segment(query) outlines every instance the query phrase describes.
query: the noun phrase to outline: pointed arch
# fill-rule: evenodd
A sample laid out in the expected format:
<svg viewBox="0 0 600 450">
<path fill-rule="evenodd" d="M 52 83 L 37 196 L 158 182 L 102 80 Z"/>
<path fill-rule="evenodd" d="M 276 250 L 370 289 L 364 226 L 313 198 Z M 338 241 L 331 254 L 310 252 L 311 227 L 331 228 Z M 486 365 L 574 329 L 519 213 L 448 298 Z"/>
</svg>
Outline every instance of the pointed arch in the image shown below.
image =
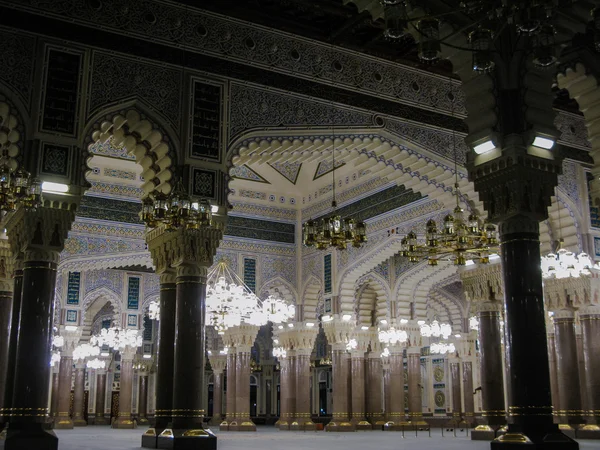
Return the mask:
<svg viewBox="0 0 600 450">
<path fill-rule="evenodd" d="M 305 283 L 302 291 L 303 293 L 300 302 L 302 306 L 304 318 L 318 319 L 318 304 L 322 301 L 323 293 L 323 286 L 321 280 L 312 274 Z"/>
<path fill-rule="evenodd" d="M 392 311 L 390 307 L 391 302 L 389 285 L 385 279 L 375 272 L 371 272 L 361 277 L 357 282 L 357 287 L 354 302 L 355 302 L 354 311 L 358 326 L 376 326 L 382 319 L 390 320 Z"/>
<path fill-rule="evenodd" d="M 296 305 L 297 301 L 297 294 L 293 285 L 286 280 L 279 276 L 277 276 L 262 284 L 262 285 L 259 291 L 259 298 L 263 299 L 270 295 L 277 295 L 291 305 Z"/>
<path fill-rule="evenodd" d="M 122 301 L 117 293 L 103 286 L 86 293 L 86 294 L 81 304 L 83 313 L 83 319 L 86 320 L 91 312 L 93 312 L 90 307 L 99 301 L 97 300 L 105 299 L 113 305 L 116 315 L 118 312 L 118 318 L 120 322 L 122 311 Z M 99 307 L 101 308 L 107 302 L 105 302 Z M 92 317 L 89 319 L 93 319 L 93 315 Z"/>
</svg>

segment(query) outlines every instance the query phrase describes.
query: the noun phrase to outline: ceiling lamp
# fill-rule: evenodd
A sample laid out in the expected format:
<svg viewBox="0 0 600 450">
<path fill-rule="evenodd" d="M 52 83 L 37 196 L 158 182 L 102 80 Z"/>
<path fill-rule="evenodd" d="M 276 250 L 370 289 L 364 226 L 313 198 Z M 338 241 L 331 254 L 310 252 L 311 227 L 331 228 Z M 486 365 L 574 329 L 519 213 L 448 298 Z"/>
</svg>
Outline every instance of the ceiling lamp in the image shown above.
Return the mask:
<svg viewBox="0 0 600 450">
<path fill-rule="evenodd" d="M 98 335 L 91 337 L 90 342 L 91 345 L 99 347 L 107 346 L 114 349 L 119 350 L 125 349 L 127 347 L 135 348 L 141 346 L 143 342 L 142 337 L 139 333 L 139 331 L 134 329 L 125 329 L 114 327 L 112 327 L 107 329 L 103 328 Z"/>
<path fill-rule="evenodd" d="M 600 270 L 600 264 L 593 262 L 589 256 L 585 253 L 576 254 L 567 250 L 562 247 L 563 243 L 562 238 L 559 242 L 559 247 L 556 253 L 550 253 L 546 256 L 542 256 L 541 261 L 542 275 L 544 279 L 553 278 L 559 279 L 572 277 L 577 278 L 583 276 L 591 275 L 590 269 Z"/>
<path fill-rule="evenodd" d="M 408 22 L 407 5 L 408 2 L 404 0 L 381 0 L 381 3 L 384 9 L 385 25 L 384 36 L 391 40 L 399 40 L 407 35 Z"/>
<path fill-rule="evenodd" d="M 94 356 L 98 356 L 100 353 L 100 348 L 97 346 L 84 343 L 79 345 L 74 349 L 73 354 L 73 360 L 84 360 L 87 358 Z"/>
<path fill-rule="evenodd" d="M 143 222 L 150 228 L 154 228 L 160 225 L 164 225 L 167 231 L 174 231 L 180 229 L 190 229 L 213 228 L 212 216 L 213 210 L 211 205 L 207 199 L 202 199 L 198 201 L 194 201 L 187 193 L 180 178 L 174 189 L 169 195 L 158 192 L 148 196 L 142 200 L 142 209 L 140 216 Z"/>
<path fill-rule="evenodd" d="M 268 314 L 263 311 L 261 301 L 248 287 L 224 262 L 220 262 L 209 273 L 207 279 L 206 304 L 207 323 L 213 326 L 219 334 L 223 334 L 226 329 L 244 324 L 260 326 L 266 324 L 268 320 Z"/>
<path fill-rule="evenodd" d="M 287 322 L 295 317 L 295 305 L 289 305 L 283 300 L 270 294 L 262 303 L 262 310 L 268 321 L 277 324 Z"/>
<path fill-rule="evenodd" d="M 103 369 L 106 367 L 106 362 L 97 358 L 87 361 L 86 366 L 89 369 L 96 369 L 94 370 Z"/>
<path fill-rule="evenodd" d="M 317 249 L 324 250 L 333 247 L 344 251 L 349 243 L 355 248 L 359 248 L 367 241 L 365 223 L 348 217 L 342 217 L 336 213 L 337 205 L 335 193 L 336 182 L 335 181 L 335 135 L 332 144 L 332 167 L 333 191 L 333 197 L 331 205 L 333 209 L 333 214 L 325 218 L 314 220 L 310 219 L 302 225 L 303 241 L 304 245 L 308 247 L 316 247 Z"/>
<path fill-rule="evenodd" d="M 151 301 L 149 304 L 148 311 L 148 315 L 149 319 L 154 320 L 160 320 L 160 305 L 158 301 Z"/>
<path fill-rule="evenodd" d="M 51 355 L 50 366 L 54 366 L 56 364 L 60 362 L 61 357 L 61 353 L 58 351 L 53 351 Z"/>
<path fill-rule="evenodd" d="M 491 30 L 479 28 L 469 34 L 469 39 L 473 53 L 473 70 L 480 73 L 485 73 L 493 70 L 495 64 L 492 58 L 491 49 L 493 41 L 493 34 Z"/>
<path fill-rule="evenodd" d="M 286 358 L 287 354 L 287 352 L 284 348 L 280 347 L 274 347 L 272 353 L 275 358 L 279 359 Z"/>
<path fill-rule="evenodd" d="M 379 331 L 378 336 L 380 342 L 386 344 L 393 345 L 406 342 L 408 339 L 408 333 L 404 330 L 398 330 L 393 327 L 387 328 L 389 329 Z"/>
<path fill-rule="evenodd" d="M 479 329 L 479 321 L 477 317 L 475 316 L 471 316 L 469 319 L 469 329 L 474 331 L 478 331 Z"/>
<path fill-rule="evenodd" d="M 420 332 L 421 336 L 426 337 L 442 337 L 446 340 L 452 333 L 452 328 L 450 324 L 442 323 L 441 324 L 435 319 L 431 324 L 421 323 L 419 324 L 420 328 Z"/>
<path fill-rule="evenodd" d="M 455 346 L 453 343 L 449 343 L 449 344 L 441 342 L 442 343 L 432 343 L 430 346 L 430 353 L 433 354 L 439 354 L 454 353 L 456 350 Z"/>
</svg>

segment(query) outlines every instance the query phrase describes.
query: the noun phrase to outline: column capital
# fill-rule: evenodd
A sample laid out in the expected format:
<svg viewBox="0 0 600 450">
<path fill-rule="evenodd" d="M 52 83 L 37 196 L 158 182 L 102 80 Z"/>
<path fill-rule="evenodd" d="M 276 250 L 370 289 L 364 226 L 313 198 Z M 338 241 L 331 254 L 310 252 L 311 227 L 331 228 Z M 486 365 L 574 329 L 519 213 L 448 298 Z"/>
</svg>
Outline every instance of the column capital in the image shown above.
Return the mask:
<svg viewBox="0 0 600 450">
<path fill-rule="evenodd" d="M 574 310 L 570 309 L 560 309 L 552 311 L 554 316 L 552 316 L 553 320 L 567 319 L 574 320 L 575 318 L 575 314 Z"/>
<path fill-rule="evenodd" d="M 254 344 L 259 328 L 258 326 L 250 325 L 243 323 L 240 325 L 226 329 L 222 337 L 224 344 L 231 349 L 235 349 L 234 352 L 241 351 L 245 351 L 246 348 L 251 348 Z"/>
<path fill-rule="evenodd" d="M 210 363 L 214 373 L 223 373 L 226 368 L 227 363 L 227 359 L 226 355 L 220 354 L 215 355 L 213 354 L 209 354 L 208 358 L 209 358 Z"/>
<path fill-rule="evenodd" d="M 177 275 L 175 271 L 171 270 L 165 270 L 160 273 L 160 283 L 161 285 L 166 284 L 175 284 Z"/>
<path fill-rule="evenodd" d="M 349 320 L 344 320 L 335 316 L 332 320 L 323 323 L 323 329 L 330 344 L 346 344 L 352 338 L 351 336 L 355 329 L 356 325 L 355 321 Z"/>
<path fill-rule="evenodd" d="M 82 328 L 80 327 L 69 326 L 61 325 L 59 334 L 63 339 L 63 344 L 60 349 L 61 357 L 71 357 L 72 359 L 74 349 L 78 344 L 80 340 L 82 332 Z"/>
<path fill-rule="evenodd" d="M 482 302 L 477 302 L 476 307 L 476 313 L 491 313 L 495 312 L 499 313 L 499 314 L 503 312 L 504 306 L 501 301 L 480 301 Z"/>
<path fill-rule="evenodd" d="M 126 346 L 123 348 L 119 349 L 119 351 L 121 355 L 121 359 L 124 361 L 133 361 L 134 358 L 137 352 L 137 347 Z"/>
<path fill-rule="evenodd" d="M 590 315 L 600 315 L 600 306 L 598 305 L 585 305 L 587 306 L 583 306 L 578 309 L 578 314 L 581 318 L 581 316 Z"/>
<path fill-rule="evenodd" d="M 4 238 L 0 238 L 0 291 L 5 292 L 13 292 L 14 284 L 12 277 L 15 265 L 14 262 L 14 258 L 8 239 Z"/>
<path fill-rule="evenodd" d="M 294 322 L 292 327 L 283 325 L 284 328 L 274 330 L 274 334 L 279 341 L 279 345 L 287 350 L 297 350 L 302 351 L 307 350 L 309 355 L 312 351 L 319 330 L 313 326 L 309 326 L 303 322 Z"/>
<path fill-rule="evenodd" d="M 503 294 L 503 282 L 502 277 L 501 264 L 487 264 L 485 265 L 478 265 L 466 268 L 461 268 L 459 271 L 460 276 L 466 296 L 472 302 L 486 302 L 493 298 L 502 298 Z"/>
<path fill-rule="evenodd" d="M 41 207 L 34 210 L 27 210 L 21 207 L 16 211 L 7 215 L 5 224 L 6 230 L 13 255 L 24 254 L 24 261 L 40 261 L 58 263 L 60 252 L 64 249 L 64 245 L 75 216 L 74 210 L 48 207 Z"/>
</svg>

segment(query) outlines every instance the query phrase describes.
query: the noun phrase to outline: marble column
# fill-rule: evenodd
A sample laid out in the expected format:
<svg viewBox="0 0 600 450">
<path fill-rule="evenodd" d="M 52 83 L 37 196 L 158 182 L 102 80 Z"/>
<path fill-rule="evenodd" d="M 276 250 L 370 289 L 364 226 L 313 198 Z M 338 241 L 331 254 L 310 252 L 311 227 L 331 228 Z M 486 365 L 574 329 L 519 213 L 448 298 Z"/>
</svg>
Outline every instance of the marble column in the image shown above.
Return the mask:
<svg viewBox="0 0 600 450">
<path fill-rule="evenodd" d="M 72 429 L 74 425 L 70 415 L 71 403 L 71 389 L 72 385 L 73 361 L 72 350 L 67 351 L 63 345 L 60 362 L 59 369 L 57 416 L 54 422 L 54 428 L 61 429 Z"/>
<path fill-rule="evenodd" d="M 212 425 L 218 426 L 222 421 L 223 386 L 224 373 L 222 369 L 218 370 L 214 370 L 213 375 L 213 416 L 211 422 Z"/>
<path fill-rule="evenodd" d="M 462 415 L 462 393 L 460 375 L 460 360 L 456 358 L 449 359 L 451 383 L 452 395 L 452 417 L 451 424 L 454 426 L 459 426 L 463 422 Z"/>
<path fill-rule="evenodd" d="M 57 414 L 58 405 L 59 391 L 59 375 L 58 371 L 54 371 L 54 366 L 53 368 L 52 378 L 51 401 L 50 416 L 54 419 Z"/>
<path fill-rule="evenodd" d="M 310 401 L 311 392 L 310 391 L 310 356 L 313 349 L 297 349 L 295 352 L 295 362 L 294 366 L 295 372 L 295 391 L 294 395 L 295 399 L 295 405 L 294 420 L 290 428 L 305 431 L 315 430 L 316 426 L 311 420 Z"/>
<path fill-rule="evenodd" d="M 475 423 L 474 413 L 475 409 L 474 400 L 473 371 L 472 372 L 473 361 L 463 361 L 462 366 L 464 406 L 464 420 L 469 426 L 473 426 Z"/>
<path fill-rule="evenodd" d="M 354 429 L 349 419 L 348 384 L 349 360 L 349 356 L 346 351 L 345 344 L 332 344 L 332 385 L 333 409 L 332 420 L 327 426 L 327 431 L 353 431 Z"/>
<path fill-rule="evenodd" d="M 409 419 L 411 424 L 417 426 L 428 426 L 427 422 L 423 421 L 422 406 L 421 364 L 420 360 L 421 356 L 421 347 L 409 347 L 407 350 L 408 387 L 408 397 Z"/>
<path fill-rule="evenodd" d="M 294 351 L 286 350 L 286 356 L 279 358 L 280 372 L 280 411 L 279 420 L 277 423 L 277 427 L 281 430 L 289 430 L 293 420 L 293 415 L 295 407 L 294 399 L 295 393 L 295 358 L 292 357 Z"/>
<path fill-rule="evenodd" d="M 548 339 L 549 372 L 551 389 L 551 397 L 553 410 L 555 413 L 555 421 L 559 423 L 558 411 L 560 411 L 560 399 L 559 392 L 557 371 L 556 348 L 554 330 L 554 326 L 549 326 Z"/>
<path fill-rule="evenodd" d="M 226 416 L 224 421 L 220 425 L 220 431 L 228 431 L 230 423 L 235 422 L 236 404 L 236 354 L 234 348 L 229 347 L 227 358 L 227 379 L 226 402 Z"/>
<path fill-rule="evenodd" d="M 74 393 L 73 402 L 73 426 L 87 426 L 87 422 L 84 418 L 84 406 L 85 378 L 86 367 L 84 362 L 77 362 L 75 370 Z"/>
<path fill-rule="evenodd" d="M 371 425 L 366 419 L 366 402 L 365 391 L 366 387 L 365 366 L 365 353 L 359 350 L 351 352 L 350 357 L 350 369 L 351 396 L 352 422 L 356 430 L 372 429 Z"/>
<path fill-rule="evenodd" d="M 149 429 L 142 437 L 142 447 L 155 449 L 157 444 L 156 437 L 169 428 L 171 421 L 173 396 L 175 329 L 176 309 L 176 278 L 174 272 L 167 270 L 160 274 L 160 293 L 159 300 L 160 308 L 159 312 L 156 367 L 155 394 L 155 416 L 154 427 Z"/>
<path fill-rule="evenodd" d="M 389 357 L 386 357 L 384 363 L 382 360 L 383 372 L 383 379 L 384 389 L 383 387 L 384 395 L 384 407 L 385 417 L 386 423 L 392 420 L 390 416 L 391 406 L 391 373 L 390 368 Z"/>
<path fill-rule="evenodd" d="M 237 354 L 236 357 L 236 416 L 237 426 L 235 426 L 235 431 L 256 431 L 256 426 L 252 421 L 250 417 L 250 377 L 251 371 L 250 367 L 251 357 L 251 348 L 249 345 L 243 346 L 239 345 L 236 349 Z M 229 428 L 232 432 L 232 425 L 230 424 Z"/>
<path fill-rule="evenodd" d="M 580 433 L 584 430 L 588 433 L 598 432 L 600 423 L 600 320 L 600 307 L 596 306 L 587 306 L 580 309 L 579 316 L 582 332 L 584 361 L 586 376 L 586 392 L 589 408 L 587 412 L 587 418 L 588 424 L 578 431 L 578 436 L 585 437 Z M 593 437 L 590 433 L 589 437 Z"/>
<path fill-rule="evenodd" d="M 9 268 L 12 264 L 10 264 L 11 257 L 7 241 L 3 239 L 0 248 L 0 347 L 0 432 L 3 427 L 4 419 L 3 409 L 5 406 L 5 393 L 7 389 L 7 384 L 8 374 L 10 370 L 9 362 L 13 295 L 13 288 L 14 284 L 12 278 Z"/>
<path fill-rule="evenodd" d="M 389 366 L 390 364 L 389 373 L 390 380 L 389 383 L 389 395 L 390 401 L 389 408 L 387 412 L 388 421 L 386 424 L 386 430 L 401 430 L 403 426 L 409 425 L 405 418 L 404 385 L 404 376 L 403 349 L 400 347 L 390 347 Z"/>
<path fill-rule="evenodd" d="M 554 322 L 558 387 L 561 408 L 558 412 L 562 424 L 578 424 L 583 422 L 582 415 L 579 378 L 576 339 L 574 323 L 574 312 L 569 310 L 560 310 L 554 312 L 553 321 Z"/>
<path fill-rule="evenodd" d="M 132 418 L 132 401 L 133 375 L 134 371 L 133 366 L 133 361 L 137 348 L 127 346 L 123 349 L 120 349 L 121 358 L 120 367 L 121 367 L 120 376 L 119 407 L 118 417 L 112 422 L 112 428 L 121 429 L 131 429 L 136 428 L 136 423 Z"/>
<path fill-rule="evenodd" d="M 147 413 L 148 384 L 148 374 L 145 372 L 141 372 L 139 375 L 139 383 L 138 392 L 139 396 L 138 409 L 138 418 L 137 420 L 138 424 L 148 424 Z"/>
<path fill-rule="evenodd" d="M 97 381 L 96 396 L 95 423 L 95 425 L 107 425 L 109 422 L 108 418 L 105 417 L 105 405 L 106 389 L 107 375 L 105 369 L 97 369 L 96 372 Z"/>
<path fill-rule="evenodd" d="M 366 399 L 367 420 L 369 420 L 373 429 L 379 429 L 385 424 L 385 420 L 383 414 L 382 388 L 383 378 L 383 366 L 380 354 L 377 352 L 370 352 L 367 356 L 366 376 L 367 382 L 366 386 L 367 390 Z"/>
<path fill-rule="evenodd" d="M 479 328 L 478 333 L 480 357 L 480 368 L 482 411 L 483 419 L 487 425 L 494 429 L 498 428 L 506 423 L 506 412 L 504 392 L 504 371 L 502 365 L 503 354 L 501 340 L 501 303 L 491 301 L 478 304 L 478 312 Z"/>
<path fill-rule="evenodd" d="M 14 369 L 16 364 L 18 335 L 18 326 L 22 300 L 23 271 L 22 266 L 22 259 L 15 261 L 15 268 L 13 274 L 13 291 L 11 308 L 9 340 L 8 349 L 5 379 L 5 385 L 3 389 L 3 402 L 0 406 L 0 428 L 9 421 L 10 413 L 10 409 L 12 405 L 14 386 Z"/>
<path fill-rule="evenodd" d="M 580 323 L 578 327 L 577 320 L 575 327 L 576 333 L 577 357 L 578 362 L 579 382 L 580 390 L 581 404 L 581 408 L 583 412 L 583 416 L 586 416 L 589 409 L 586 385 L 587 387 L 587 380 L 585 370 L 585 365 L 583 351 L 583 339 L 582 339 Z"/>
<path fill-rule="evenodd" d="M 59 441 L 54 432 L 46 429 L 51 370 L 50 362 L 52 349 L 52 333 L 54 309 L 54 298 L 57 264 L 59 257 L 59 250 L 32 249 L 25 252 L 23 267 L 22 301 L 18 324 L 18 338 L 16 363 L 14 367 L 14 388 L 9 426 L 5 444 L 5 449 L 24 448 L 35 436 L 38 448 L 56 449 Z M 38 231 L 43 228 L 43 220 L 34 225 Z M 17 238 L 13 233 L 9 233 L 9 238 Z M 61 237 L 57 236 L 59 242 Z"/>
<path fill-rule="evenodd" d="M 529 439 L 536 444 L 558 442 L 566 448 L 577 448 L 577 444 L 558 431 L 558 426 L 553 423 L 546 329 L 546 314 L 544 306 L 540 260 L 539 223 L 538 219 L 525 214 L 509 216 L 500 222 L 501 257 L 504 283 L 505 316 L 506 366 L 508 377 L 509 406 L 508 411 L 512 421 L 509 425 L 507 434 L 492 443 L 492 449 L 510 445 L 516 439 Z"/>
</svg>

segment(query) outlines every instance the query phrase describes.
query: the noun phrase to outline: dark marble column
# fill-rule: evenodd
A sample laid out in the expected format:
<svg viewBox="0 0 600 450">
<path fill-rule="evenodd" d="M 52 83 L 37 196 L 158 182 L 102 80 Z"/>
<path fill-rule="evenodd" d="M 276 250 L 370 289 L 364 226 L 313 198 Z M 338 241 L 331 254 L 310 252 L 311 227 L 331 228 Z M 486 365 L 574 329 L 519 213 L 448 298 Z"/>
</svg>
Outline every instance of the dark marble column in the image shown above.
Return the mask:
<svg viewBox="0 0 600 450">
<path fill-rule="evenodd" d="M 59 388 L 59 372 L 53 372 L 52 375 L 51 401 L 51 406 L 50 415 L 52 418 L 56 418 L 58 408 Z"/>
<path fill-rule="evenodd" d="M 380 354 L 377 352 L 369 352 L 367 360 L 367 401 L 366 405 L 367 409 L 367 418 L 371 423 L 373 429 L 379 429 L 386 423 L 383 415 L 383 400 L 382 395 L 383 371 L 383 367 Z"/>
<path fill-rule="evenodd" d="M 132 418 L 132 402 L 133 376 L 134 372 L 133 367 L 133 361 L 137 348 L 127 347 L 120 349 L 121 358 L 120 367 L 119 411 L 118 416 L 112 423 L 112 428 L 123 429 L 132 429 L 136 427 L 136 423 Z"/>
<path fill-rule="evenodd" d="M 70 412 L 70 401 L 72 380 L 73 362 L 72 352 L 66 352 L 63 350 L 60 361 L 59 370 L 59 379 L 57 413 L 57 417 L 54 423 L 54 427 L 58 429 L 72 429 L 74 425 Z"/>
<path fill-rule="evenodd" d="M 223 392 L 223 381 L 224 375 L 223 370 L 214 370 L 213 375 L 213 418 L 212 423 L 217 426 L 222 422 L 222 414 Z"/>
<path fill-rule="evenodd" d="M 105 416 L 105 409 L 106 387 L 107 376 L 106 372 L 103 368 L 102 370 L 96 370 L 97 377 L 96 398 L 96 409 L 95 407 L 96 414 L 95 421 L 95 425 L 106 425 L 110 422 Z"/>
<path fill-rule="evenodd" d="M 205 308 L 207 267 L 191 263 L 178 266 L 176 285 L 177 293 L 174 369 L 173 402 L 173 419 L 172 426 L 174 439 L 183 439 L 191 433 L 204 433 L 203 419 L 205 414 L 203 409 L 204 387 L 205 353 Z"/>
<path fill-rule="evenodd" d="M 10 328 L 8 349 L 5 379 L 5 385 L 3 389 L 3 402 L 0 406 L 0 427 L 9 420 L 13 397 L 14 385 L 14 378 L 17 353 L 18 329 L 22 300 L 23 273 L 21 260 L 17 260 L 15 264 L 15 269 L 13 275 L 13 285 L 12 306 L 10 320 Z"/>
<path fill-rule="evenodd" d="M 31 439 L 35 439 L 37 448 L 54 449 L 58 447 L 58 440 L 54 433 L 45 429 L 48 416 L 48 399 L 51 371 L 50 361 L 54 305 L 54 295 L 58 252 L 52 251 L 33 250 L 26 252 L 23 265 L 22 299 L 18 325 L 18 338 L 14 371 L 14 386 L 9 428 L 5 445 L 6 450 L 21 448 L 25 445 L 31 445 Z"/>
<path fill-rule="evenodd" d="M 85 380 L 85 363 L 77 363 L 75 371 L 74 393 L 73 406 L 73 422 L 74 426 L 87 426 L 87 423 L 84 418 L 84 402 Z"/>
<path fill-rule="evenodd" d="M 576 424 L 582 423 L 582 413 L 579 380 L 578 363 L 573 311 L 562 310 L 554 312 L 553 321 L 554 321 L 558 388 L 561 408 L 557 413 L 561 419 L 561 423 Z"/>
<path fill-rule="evenodd" d="M 500 312 L 501 306 L 500 302 L 482 302 L 478 306 L 479 329 L 478 333 L 480 357 L 480 374 L 481 384 L 482 414 L 484 422 L 494 429 L 506 424 L 506 412 L 504 392 L 504 372 L 502 364 L 503 353 L 501 341 Z"/>
<path fill-rule="evenodd" d="M 138 410 L 138 424 L 148 424 L 147 413 L 148 382 L 148 376 L 145 372 L 139 375 L 139 384 L 138 393 L 139 397 Z"/>
<path fill-rule="evenodd" d="M 558 423 L 559 419 L 557 413 L 560 409 L 560 403 L 558 382 L 557 371 L 556 350 L 554 330 L 554 326 L 550 324 L 548 335 L 548 344 L 549 366 L 549 372 L 551 387 L 551 396 L 553 411 L 555 412 L 554 421 Z"/>
<path fill-rule="evenodd" d="M 315 424 L 311 421 L 310 400 L 311 393 L 310 388 L 310 359 L 312 349 L 297 349 L 295 352 L 295 391 L 294 395 L 295 399 L 295 407 L 294 420 L 298 425 L 298 430 L 308 431 L 315 430 Z M 294 429 L 294 425 L 290 428 Z"/>
<path fill-rule="evenodd" d="M 226 402 L 226 419 L 221 423 L 220 428 L 221 431 L 228 431 L 229 424 L 235 421 L 236 403 L 236 356 L 235 349 L 230 347 L 227 356 L 227 379 Z"/>
<path fill-rule="evenodd" d="M 6 402 L 4 398 L 9 369 L 9 355 L 11 328 L 12 309 L 13 299 L 13 295 L 12 291 L 2 290 L 0 292 L 0 430 L 2 429 L 3 417 L 2 412 Z M 0 280 L 0 284 L 5 285 L 0 287 L 6 289 L 13 280 Z"/>
<path fill-rule="evenodd" d="M 154 428 L 150 428 L 142 437 L 142 446 L 148 448 L 155 448 L 156 444 L 155 437 L 159 435 L 170 426 L 172 409 L 173 395 L 175 329 L 176 309 L 176 278 L 173 272 L 165 272 L 160 275 L 160 296 L 159 300 L 160 306 L 158 329 L 157 353 L 155 389 L 155 421 Z"/>
<path fill-rule="evenodd" d="M 384 389 L 383 387 L 384 395 L 384 403 L 385 421 L 392 421 L 390 414 L 391 410 L 391 372 L 390 367 L 389 358 L 386 358 L 385 364 L 382 360 L 383 372 L 383 379 Z"/>
<path fill-rule="evenodd" d="M 588 306 L 580 310 L 579 315 L 582 331 L 583 347 L 583 351 L 586 375 L 588 406 L 588 424 L 596 425 L 600 425 L 600 325 L 600 307 L 596 306 Z"/>
<path fill-rule="evenodd" d="M 565 448 L 578 448 L 577 444 L 558 431 L 558 426 L 553 423 L 546 330 L 546 314 L 544 308 L 540 260 L 539 221 L 523 214 L 510 217 L 500 222 L 501 257 L 503 273 L 505 300 L 505 332 L 506 354 L 509 391 L 509 415 L 513 422 L 509 426 L 507 434 L 492 443 L 492 448 L 514 445 L 515 440 L 529 439 L 537 445 L 551 445 L 556 442 Z"/>
<path fill-rule="evenodd" d="M 474 413 L 475 409 L 474 402 L 474 389 L 473 384 L 472 361 L 463 361 L 462 367 L 463 381 L 464 409 L 464 419 L 467 424 L 471 427 L 475 422 Z"/>
<path fill-rule="evenodd" d="M 428 424 L 423 420 L 422 409 L 421 362 L 420 364 L 421 351 L 420 347 L 409 347 L 407 351 L 408 390 L 408 398 L 409 420 L 412 425 L 421 426 L 425 426 Z"/>
<path fill-rule="evenodd" d="M 452 418 L 451 423 L 455 426 L 459 426 L 463 420 L 462 419 L 462 393 L 460 375 L 460 361 L 455 358 L 451 358 L 449 361 L 452 393 Z"/>
<path fill-rule="evenodd" d="M 349 359 L 345 348 L 345 344 L 334 344 L 332 351 L 332 381 L 333 409 L 332 420 L 327 426 L 327 431 L 352 431 L 353 427 L 349 420 L 348 383 Z"/>
</svg>

